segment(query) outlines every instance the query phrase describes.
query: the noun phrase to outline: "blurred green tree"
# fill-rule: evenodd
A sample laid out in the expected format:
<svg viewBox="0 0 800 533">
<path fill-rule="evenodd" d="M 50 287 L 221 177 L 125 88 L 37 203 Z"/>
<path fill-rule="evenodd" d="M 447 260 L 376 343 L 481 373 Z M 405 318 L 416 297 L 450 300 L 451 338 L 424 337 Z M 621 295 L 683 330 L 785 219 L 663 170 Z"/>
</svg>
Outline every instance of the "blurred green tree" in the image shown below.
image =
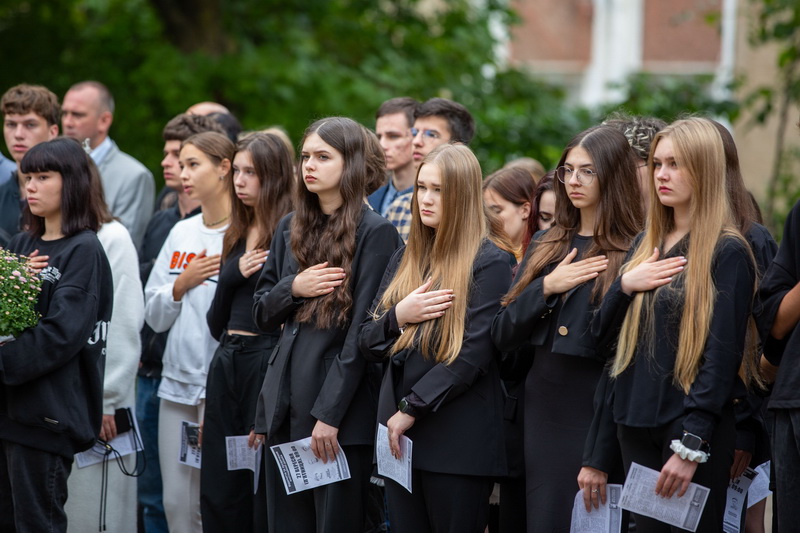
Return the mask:
<svg viewBox="0 0 800 533">
<path fill-rule="evenodd" d="M 95 78 L 109 85 L 117 102 L 116 122 L 110 131 L 121 147 L 156 171 L 160 157 L 160 131 L 168 119 L 200 100 L 215 100 L 229 107 L 249 130 L 278 124 L 286 128 L 296 142 L 310 121 L 325 115 L 346 115 L 372 127 L 377 106 L 386 99 L 404 94 L 422 100 L 438 95 L 462 102 L 476 116 L 477 134 L 473 146 L 487 173 L 511 158 L 524 155 L 540 159 L 546 166 L 554 163 L 567 139 L 590 122 L 590 115 L 580 108 L 564 106 L 564 92 L 514 67 L 499 65 L 494 51 L 498 41 L 489 28 L 489 21 L 512 25 L 517 19 L 502 0 L 446 0 L 434 3 L 417 0 L 233 0 L 223 3 L 219 0 L 23 0 L 0 6 L 0 38 L 5 62 L 0 77 L 4 89 L 22 81 L 44 84 L 61 96 L 73 82 Z"/>
</svg>

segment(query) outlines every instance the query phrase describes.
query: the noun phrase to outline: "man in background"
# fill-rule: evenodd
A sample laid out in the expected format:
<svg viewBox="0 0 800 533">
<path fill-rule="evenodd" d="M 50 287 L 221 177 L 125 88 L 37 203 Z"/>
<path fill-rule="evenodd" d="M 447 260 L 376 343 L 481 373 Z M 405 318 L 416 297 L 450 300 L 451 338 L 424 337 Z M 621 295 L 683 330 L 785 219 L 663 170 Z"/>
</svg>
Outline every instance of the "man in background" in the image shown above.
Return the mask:
<svg viewBox="0 0 800 533">
<path fill-rule="evenodd" d="M 60 110 L 57 96 L 45 87 L 22 84 L 11 88 L 5 93 L 0 101 L 0 111 L 3 115 L 3 131 L 7 149 L 15 163 L 13 173 L 0 187 L 0 246 L 6 246 L 12 237 L 21 230 L 21 215 L 26 196 L 24 177 L 18 171 L 20 162 L 29 149 L 38 144 L 55 138 L 58 134 L 58 122 Z"/>
<path fill-rule="evenodd" d="M 413 160 L 413 137 L 410 132 L 414 122 L 414 114 L 419 103 L 411 97 L 400 97 L 385 101 L 379 108 L 376 114 L 376 122 L 375 131 L 385 155 L 386 163 L 386 168 L 389 173 L 388 183 L 380 188 L 368 197 L 368 201 L 374 210 L 383 216 L 387 214 L 389 206 L 399 195 L 412 192 L 416 174 L 416 167 Z"/>
<path fill-rule="evenodd" d="M 151 172 L 141 163 L 131 156 L 121 151 L 109 136 L 109 130 L 113 122 L 115 106 L 113 97 L 106 86 L 96 81 L 83 81 L 72 86 L 64 97 L 62 108 L 62 125 L 65 135 L 76 139 L 80 142 L 88 142 L 90 155 L 97 165 L 101 176 L 107 204 L 113 216 L 117 217 L 129 231 L 134 242 L 137 246 L 141 243 L 144 232 L 153 210 L 155 191 L 155 183 Z"/>
<path fill-rule="evenodd" d="M 435 148 L 443 144 L 458 142 L 468 145 L 474 136 L 475 130 L 475 123 L 473 117 L 465 107 L 451 100 L 440 98 L 432 98 L 418 106 L 415 115 L 414 125 L 412 129 L 413 141 L 413 159 L 415 171 L 421 164 L 424 158 Z M 404 243 L 408 240 L 411 221 L 411 211 L 412 191 L 397 197 L 389 207 L 385 217 L 395 225 Z"/>
</svg>

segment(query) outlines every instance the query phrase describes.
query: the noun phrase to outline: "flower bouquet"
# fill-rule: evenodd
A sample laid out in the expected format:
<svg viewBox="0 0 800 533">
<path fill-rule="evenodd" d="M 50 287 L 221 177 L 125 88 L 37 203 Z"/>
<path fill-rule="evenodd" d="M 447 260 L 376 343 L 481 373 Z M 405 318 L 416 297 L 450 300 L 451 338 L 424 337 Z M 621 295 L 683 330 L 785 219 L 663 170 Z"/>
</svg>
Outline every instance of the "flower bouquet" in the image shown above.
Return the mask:
<svg viewBox="0 0 800 533">
<path fill-rule="evenodd" d="M 24 330 L 37 324 L 40 315 L 35 308 L 41 288 L 41 280 L 26 266 L 25 257 L 20 257 L 4 249 L 0 249 L 0 344 L 12 340 Z"/>
</svg>

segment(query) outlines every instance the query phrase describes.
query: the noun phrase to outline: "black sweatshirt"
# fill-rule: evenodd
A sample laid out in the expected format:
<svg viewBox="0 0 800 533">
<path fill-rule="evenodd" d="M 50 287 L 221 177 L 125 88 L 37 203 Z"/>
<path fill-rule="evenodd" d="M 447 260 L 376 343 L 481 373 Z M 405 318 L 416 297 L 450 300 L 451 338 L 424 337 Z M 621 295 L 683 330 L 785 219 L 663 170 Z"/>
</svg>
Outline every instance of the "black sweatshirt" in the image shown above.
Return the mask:
<svg viewBox="0 0 800 533">
<path fill-rule="evenodd" d="M 37 325 L 22 332 L 16 340 L 0 347 L 0 439 L 71 458 L 75 453 L 90 448 L 99 432 L 102 418 L 103 385 L 107 326 L 111 318 L 113 295 L 113 281 L 107 258 L 95 234 L 88 230 L 58 240 L 44 241 L 25 232 L 17 235 L 10 243 L 9 250 L 26 256 L 38 248 L 40 255 L 49 255 L 48 266 L 39 274 L 43 282 L 37 306 L 42 316 Z"/>
</svg>

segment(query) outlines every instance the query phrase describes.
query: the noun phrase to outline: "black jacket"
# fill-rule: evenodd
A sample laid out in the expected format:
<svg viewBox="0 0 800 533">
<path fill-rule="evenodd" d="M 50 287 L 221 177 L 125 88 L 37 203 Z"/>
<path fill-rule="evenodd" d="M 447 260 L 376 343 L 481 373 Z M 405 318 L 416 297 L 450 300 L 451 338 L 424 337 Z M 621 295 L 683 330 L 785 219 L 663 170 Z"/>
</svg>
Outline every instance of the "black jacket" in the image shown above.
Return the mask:
<svg viewBox="0 0 800 533">
<path fill-rule="evenodd" d="M 604 361 L 603 354 L 597 352 L 590 330 L 590 325 L 595 307 L 590 301 L 594 283 L 583 283 L 564 294 L 552 295 L 545 300 L 543 293 L 543 278 L 555 269 L 557 262 L 546 266 L 543 270 L 519 295 L 516 300 L 501 309 L 492 325 L 492 338 L 497 348 L 504 352 L 513 352 L 525 344 L 534 347 L 543 346 L 552 327 L 552 322 L 556 320 L 557 334 L 553 340 L 552 349 L 554 353 L 584 357 Z M 536 247 L 534 239 L 529 247 L 518 271 L 520 274 L 524 271 Z M 558 313 L 552 313 L 563 296 L 562 304 Z M 576 239 L 592 239 L 576 235 L 571 246 L 575 247 Z M 580 255 L 575 261 L 583 259 Z"/>
<path fill-rule="evenodd" d="M 507 474 L 503 432 L 503 396 L 497 363 L 500 356 L 490 340 L 490 323 L 500 307 L 500 300 L 510 287 L 511 271 L 507 255 L 487 240 L 483 244 L 473 266 L 473 284 L 467 305 L 464 340 L 459 357 L 449 365 L 426 359 L 418 349 L 405 349 L 388 359 L 380 393 L 378 421 L 385 425 L 390 417 L 396 413 L 399 400 L 413 392 L 430 410 L 423 416 L 419 416 L 406 434 L 414 443 L 413 467 L 424 471 L 466 475 L 501 476 Z M 370 360 L 386 361 L 392 346 L 400 334 L 393 308 L 376 321 L 369 316 L 362 325 L 358 340 L 362 351 Z M 374 308 L 396 273 L 403 251 L 398 251 L 392 259 L 372 308 Z"/>
<path fill-rule="evenodd" d="M 49 255 L 48 267 L 39 275 L 43 281 L 37 307 L 42 317 L 37 325 L 22 332 L 16 340 L 0 347 L 0 438 L 70 458 L 76 453 L 91 447 L 98 434 L 101 423 L 107 325 L 111 318 L 113 295 L 113 283 L 110 268 L 102 247 L 93 231 L 83 231 L 71 237 L 48 241 L 35 238 L 26 232 L 14 238 L 8 248 L 13 252 L 26 255 L 38 248 L 41 255 Z"/>
<path fill-rule="evenodd" d="M 780 366 L 768 405 L 772 409 L 795 409 L 800 407 L 800 327 L 796 327 L 783 339 L 779 340 L 772 337 L 769 332 L 778 309 L 784 297 L 800 280 L 800 247 L 797 242 L 800 237 L 800 201 L 791 210 L 786 221 L 781 245 L 775 259 L 762 280 L 759 293 L 764 307 L 764 320 L 762 326 L 765 356 L 773 365 Z"/>
<path fill-rule="evenodd" d="M 0 185 L 0 246 L 7 246 L 11 239 L 20 232 L 23 201 L 20 198 L 19 185 L 16 172 L 14 172 L 10 180 Z"/>
<path fill-rule="evenodd" d="M 286 215 L 281 221 L 272 240 L 270 253 L 257 285 L 253 314 L 256 325 L 263 331 L 270 331 L 284 324 L 278 345 L 270 357 L 256 412 L 255 431 L 273 437 L 288 423 L 288 441 L 309 437 L 317 420 L 338 428 L 338 442 L 343 445 L 372 444 L 375 436 L 374 425 L 380 369 L 378 365 L 367 363 L 360 355 L 357 344 L 358 327 L 366 315 L 391 255 L 402 244 L 394 226 L 364 205 L 356 236 L 356 248 L 350 272 L 346 273 L 353 299 L 350 324 L 345 328 L 318 329 L 313 323 L 297 323 L 295 313 L 306 300 L 292 297 L 291 288 L 299 267 L 291 251 L 290 226 L 293 214 Z"/>
<path fill-rule="evenodd" d="M 654 328 L 652 340 L 640 334 L 634 362 L 613 382 L 613 418 L 616 423 L 633 427 L 661 427 L 681 418 L 684 430 L 710 441 L 723 407 L 733 400 L 734 387 L 744 348 L 747 322 L 752 311 L 752 292 L 756 275 L 746 243 L 732 238 L 724 238 L 717 244 L 711 273 L 717 292 L 712 319 L 701 365 L 687 395 L 672 382 L 682 305 L 676 305 L 676 298 L 682 303 L 682 277 L 678 277 L 666 288 L 656 293 L 653 321 Z M 632 298 L 624 293 L 618 277 L 606 295 L 592 323 L 592 331 L 600 346 L 611 346 L 615 341 Z M 687 238 L 673 247 L 664 257 L 686 254 Z"/>
</svg>

